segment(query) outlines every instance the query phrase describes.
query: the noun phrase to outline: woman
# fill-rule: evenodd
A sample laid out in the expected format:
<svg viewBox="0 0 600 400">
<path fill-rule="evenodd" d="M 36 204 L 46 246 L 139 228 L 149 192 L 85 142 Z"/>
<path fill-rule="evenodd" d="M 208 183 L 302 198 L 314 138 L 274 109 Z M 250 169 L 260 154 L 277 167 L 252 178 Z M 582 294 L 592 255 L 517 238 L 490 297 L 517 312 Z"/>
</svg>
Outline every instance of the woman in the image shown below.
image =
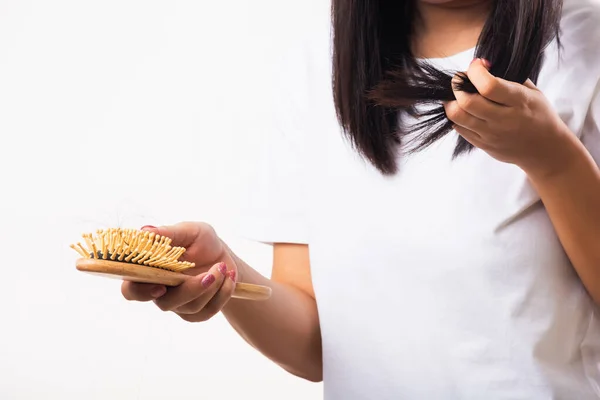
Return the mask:
<svg viewBox="0 0 600 400">
<path fill-rule="evenodd" d="M 333 2 L 333 107 L 328 96 L 314 96 L 307 114 L 293 130 L 301 133 L 281 139 L 274 152 L 273 185 L 247 226 L 256 239 L 273 244 L 274 264 L 270 280 L 260 275 L 230 250 L 209 225 L 194 223 L 148 229 L 172 237 L 176 244 L 188 247 L 187 258 L 197 263 L 197 277 L 176 288 L 126 283 L 121 288 L 127 300 L 154 301 L 160 309 L 173 311 L 187 321 L 206 321 L 220 311 L 247 342 L 290 372 L 307 380 L 324 381 L 325 399 L 591 399 L 600 398 L 600 323 L 597 314 L 600 292 L 600 134 L 600 7 L 592 0 L 565 0 L 561 11 L 559 1 L 527 0 L 417 0 L 406 2 L 339 0 Z M 236 281 L 267 285 L 273 288 L 273 298 L 265 303 L 229 300 Z M 437 114 L 425 114 L 432 102 L 454 131 L 427 122 L 425 129 L 414 129 L 415 124 Z M 420 60 L 433 67 L 422 81 L 440 88 L 420 93 L 414 68 Z M 516 83 L 492 75 L 497 65 L 527 75 Z M 449 97 L 443 92 L 449 83 L 439 71 L 459 71 Z M 346 142 L 328 117 L 336 114 L 347 138 Z M 318 75 L 316 87 L 328 89 L 328 74 Z M 500 49 L 508 42 L 519 46 L 506 55 Z M 483 50 L 496 59 L 473 58 Z M 537 47 L 542 53 L 522 54 Z"/>
</svg>

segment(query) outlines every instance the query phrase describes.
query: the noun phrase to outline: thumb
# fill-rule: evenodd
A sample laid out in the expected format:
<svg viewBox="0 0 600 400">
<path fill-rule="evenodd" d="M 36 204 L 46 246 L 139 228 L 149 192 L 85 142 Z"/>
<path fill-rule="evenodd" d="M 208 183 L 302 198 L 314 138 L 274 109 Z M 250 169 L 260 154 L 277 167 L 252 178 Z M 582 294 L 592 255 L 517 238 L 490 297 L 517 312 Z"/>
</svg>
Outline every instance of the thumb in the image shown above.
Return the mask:
<svg viewBox="0 0 600 400">
<path fill-rule="evenodd" d="M 139 229 L 142 231 L 148 232 L 152 232 L 156 234 L 159 234 L 159 228 L 156 227 L 151 225 L 146 225 Z"/>
<path fill-rule="evenodd" d="M 538 90 L 536 85 L 530 80 L 532 79 L 527 79 L 527 81 L 525 81 L 523 85 L 528 88 L 534 90 Z"/>
<path fill-rule="evenodd" d="M 152 232 L 158 235 L 167 237 L 172 239 L 171 245 L 175 247 L 189 247 L 201 233 L 201 224 L 190 222 L 183 222 L 174 225 L 168 226 L 157 227 L 149 225 L 143 226 L 140 230 L 145 231 Z"/>
</svg>

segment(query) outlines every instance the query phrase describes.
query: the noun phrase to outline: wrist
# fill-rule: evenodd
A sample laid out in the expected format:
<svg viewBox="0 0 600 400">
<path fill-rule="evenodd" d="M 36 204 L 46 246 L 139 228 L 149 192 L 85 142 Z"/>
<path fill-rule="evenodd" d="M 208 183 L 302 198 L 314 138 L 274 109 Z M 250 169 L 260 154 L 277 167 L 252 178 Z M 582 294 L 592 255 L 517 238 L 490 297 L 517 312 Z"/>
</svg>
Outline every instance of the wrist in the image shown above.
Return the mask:
<svg viewBox="0 0 600 400">
<path fill-rule="evenodd" d="M 532 183 L 539 184 L 560 180 L 563 176 L 568 175 L 579 163 L 586 158 L 587 151 L 578 138 L 568 130 L 556 136 L 552 143 L 547 143 L 540 152 L 546 155 L 538 158 L 531 158 L 518 165 L 526 174 Z"/>
</svg>

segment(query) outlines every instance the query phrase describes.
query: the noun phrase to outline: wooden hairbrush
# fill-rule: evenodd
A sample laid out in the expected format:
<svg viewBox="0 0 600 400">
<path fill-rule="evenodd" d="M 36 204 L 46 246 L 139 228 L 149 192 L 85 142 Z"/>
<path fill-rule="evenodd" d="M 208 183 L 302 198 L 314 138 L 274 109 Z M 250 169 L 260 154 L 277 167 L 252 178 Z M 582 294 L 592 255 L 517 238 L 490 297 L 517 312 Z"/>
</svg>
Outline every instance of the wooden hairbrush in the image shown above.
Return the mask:
<svg viewBox="0 0 600 400">
<path fill-rule="evenodd" d="M 98 230 L 95 235 L 88 233 L 82 235 L 85 245 L 79 243 L 69 246 L 79 253 L 82 257 L 76 261 L 76 270 L 96 275 L 136 282 L 158 284 L 169 286 L 178 286 L 191 276 L 182 272 L 194 267 L 194 263 L 179 260 L 185 251 L 185 247 L 172 247 L 170 238 L 150 232 L 131 229 L 112 228 L 105 230 Z M 251 300 L 268 300 L 271 295 L 271 287 L 244 283 L 237 283 L 232 298 Z"/>
</svg>

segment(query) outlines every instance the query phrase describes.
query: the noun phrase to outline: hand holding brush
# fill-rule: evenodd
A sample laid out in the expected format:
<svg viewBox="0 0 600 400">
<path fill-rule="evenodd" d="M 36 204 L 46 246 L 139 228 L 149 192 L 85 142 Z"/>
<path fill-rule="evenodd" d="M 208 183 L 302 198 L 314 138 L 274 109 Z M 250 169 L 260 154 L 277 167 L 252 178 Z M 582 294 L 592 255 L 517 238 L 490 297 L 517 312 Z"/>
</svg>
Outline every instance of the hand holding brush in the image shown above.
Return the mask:
<svg viewBox="0 0 600 400">
<path fill-rule="evenodd" d="M 84 244 L 78 243 L 70 246 L 83 256 L 77 262 L 77 270 L 93 274 L 123 279 L 122 292 L 127 300 L 148 301 L 153 299 L 159 308 L 176 312 L 181 315 L 196 315 L 196 319 L 205 314 L 206 319 L 220 311 L 230 298 L 236 298 L 250 300 L 265 300 L 270 297 L 271 288 L 264 286 L 241 283 L 237 265 L 229 250 L 210 225 L 202 223 L 184 222 L 172 226 L 159 228 L 147 226 L 139 230 L 117 229 L 99 230 L 95 235 L 83 234 Z"/>
</svg>

